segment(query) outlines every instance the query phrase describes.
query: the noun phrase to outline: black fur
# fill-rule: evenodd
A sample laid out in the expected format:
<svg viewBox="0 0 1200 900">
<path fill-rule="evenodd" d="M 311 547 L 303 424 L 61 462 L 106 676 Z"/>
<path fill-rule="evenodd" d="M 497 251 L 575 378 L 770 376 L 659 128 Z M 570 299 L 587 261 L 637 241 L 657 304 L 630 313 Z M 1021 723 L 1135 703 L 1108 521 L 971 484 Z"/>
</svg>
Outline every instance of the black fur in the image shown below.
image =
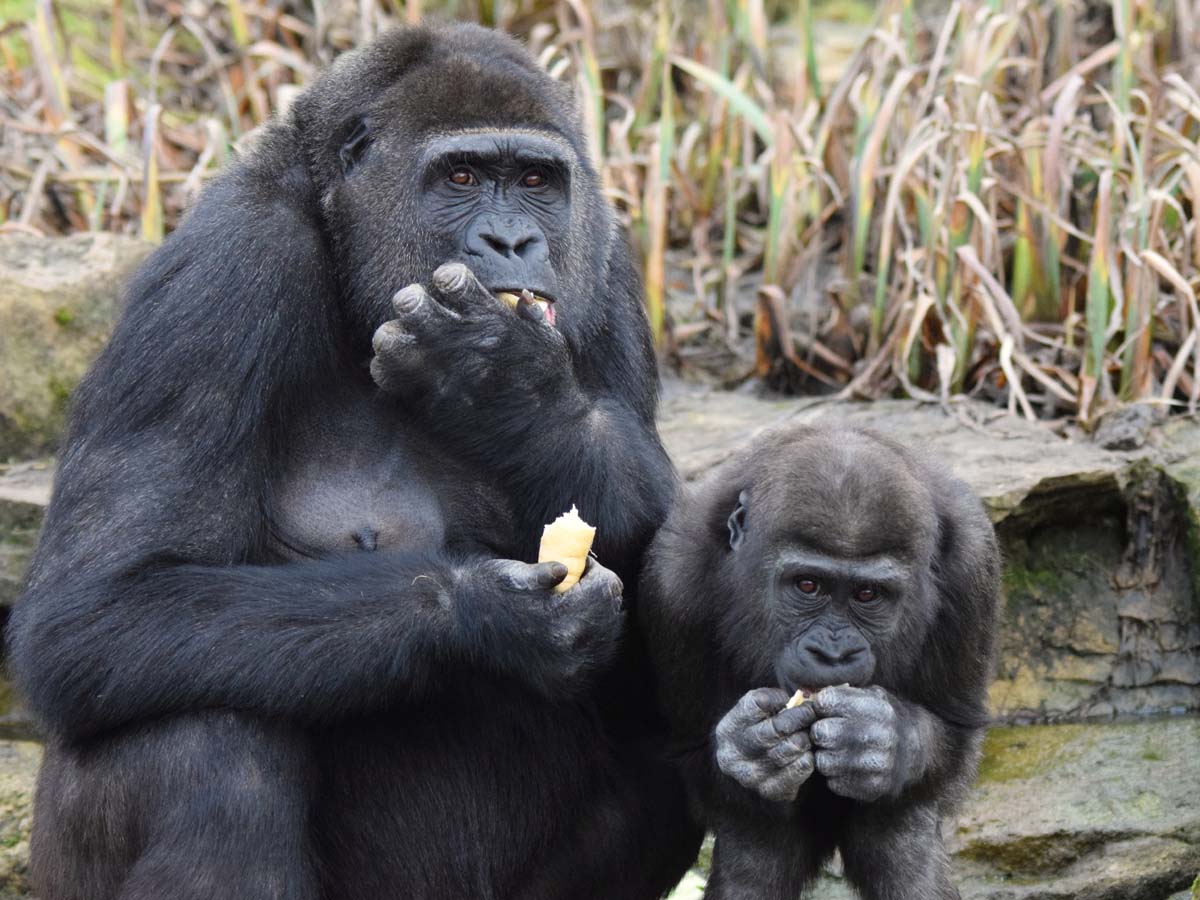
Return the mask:
<svg viewBox="0 0 1200 900">
<path fill-rule="evenodd" d="M 635 268 L 591 167 L 565 88 L 541 73 L 515 41 L 475 27 L 397 31 L 340 60 L 218 180 L 134 279 L 119 328 L 78 391 L 44 532 L 8 633 L 13 674 L 50 736 L 35 810 L 32 874 L 42 900 L 185 898 L 654 898 L 675 882 L 694 854 L 699 835 L 686 819 L 682 788 L 658 760 L 638 649 L 623 632 L 619 574 L 630 601 L 644 548 L 667 511 L 674 476 L 654 430 L 657 376 Z M 442 366 L 427 395 L 385 393 L 371 380 L 372 334 L 396 315 L 390 298 L 452 258 L 463 223 L 442 215 L 419 159 L 431 143 L 462 132 L 496 134 L 505 154 L 538 136 L 560 145 L 570 181 L 547 239 L 557 287 L 558 328 L 498 306 L 470 311 L 471 328 L 407 341 L 415 359 Z M 511 562 L 533 559 L 541 525 L 574 503 L 598 529 L 598 564 L 564 597 L 552 593 L 562 567 Z M 489 401 L 438 392 L 449 381 L 486 370 Z M 489 315 L 494 350 L 467 345 Z M 445 359 L 457 340 L 466 365 Z M 529 380 L 532 365 L 553 377 Z M 517 348 L 545 359 L 512 358 Z"/>
<path fill-rule="evenodd" d="M 681 496 L 648 553 L 641 609 L 662 703 L 672 718 L 681 763 L 697 804 L 718 836 L 708 899 L 794 900 L 836 848 L 841 850 L 847 876 L 862 896 L 875 900 L 945 900 L 959 896 L 949 881 L 939 819 L 963 794 L 972 779 L 984 726 L 999 596 L 999 555 L 993 531 L 981 505 L 965 485 L 891 440 L 870 431 L 796 425 L 769 433 Z M 796 709 L 783 708 L 798 687 L 814 694 Z"/>
</svg>

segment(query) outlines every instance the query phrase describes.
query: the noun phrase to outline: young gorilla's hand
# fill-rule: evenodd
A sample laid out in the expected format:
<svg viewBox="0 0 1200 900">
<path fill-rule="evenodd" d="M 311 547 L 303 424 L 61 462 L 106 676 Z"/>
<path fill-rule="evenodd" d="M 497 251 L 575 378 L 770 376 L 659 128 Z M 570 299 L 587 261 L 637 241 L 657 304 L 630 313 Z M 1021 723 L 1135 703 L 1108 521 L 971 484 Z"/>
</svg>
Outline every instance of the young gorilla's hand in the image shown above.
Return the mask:
<svg viewBox="0 0 1200 900">
<path fill-rule="evenodd" d="M 831 790 L 844 797 L 868 803 L 892 792 L 903 777 L 896 766 L 900 742 L 900 717 L 891 696 L 881 687 L 860 688 L 843 686 L 824 688 L 805 706 L 812 706 L 819 717 L 810 730 L 817 770 L 825 776 Z"/>
<path fill-rule="evenodd" d="M 493 559 L 480 562 L 460 572 L 459 596 L 473 598 L 460 613 L 460 633 L 470 636 L 468 645 L 477 648 L 481 658 L 499 661 L 504 671 L 550 699 L 582 696 L 616 657 L 624 623 L 621 579 L 591 558 L 579 582 L 561 595 L 553 589 L 566 575 L 566 567 L 556 561 L 531 565 L 513 560 Z"/>
<path fill-rule="evenodd" d="M 716 759 L 720 770 L 743 786 L 770 801 L 787 802 L 794 800 L 801 786 L 814 771 L 814 762 L 809 736 L 805 730 L 815 719 L 808 703 L 792 709 L 784 709 L 790 695 L 785 690 L 763 687 L 746 693 L 718 724 L 715 733 Z"/>
<path fill-rule="evenodd" d="M 438 419 L 453 423 L 453 408 L 468 411 L 477 431 L 479 417 L 494 408 L 496 413 L 510 417 L 513 409 L 505 402 L 488 404 L 485 400 L 522 401 L 535 405 L 562 387 L 570 372 L 570 355 L 563 335 L 548 322 L 538 306 L 522 298 L 514 312 L 484 288 L 471 271 L 462 263 L 447 263 L 435 270 L 430 291 L 418 284 L 408 285 L 392 298 L 397 318 L 378 327 L 373 340 L 372 377 L 386 391 L 438 415 Z"/>
</svg>

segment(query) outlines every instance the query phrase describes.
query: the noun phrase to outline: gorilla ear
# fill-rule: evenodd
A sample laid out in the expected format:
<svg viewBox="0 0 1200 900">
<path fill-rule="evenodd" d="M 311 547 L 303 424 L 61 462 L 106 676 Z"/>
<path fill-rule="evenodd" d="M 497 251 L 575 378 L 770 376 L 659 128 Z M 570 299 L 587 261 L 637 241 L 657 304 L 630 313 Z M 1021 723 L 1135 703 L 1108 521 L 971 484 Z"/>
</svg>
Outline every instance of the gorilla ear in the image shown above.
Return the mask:
<svg viewBox="0 0 1200 900">
<path fill-rule="evenodd" d="M 737 550 L 743 541 L 745 534 L 747 506 L 748 501 L 746 490 L 739 493 L 737 506 L 728 518 L 727 523 L 730 535 L 729 543 L 731 550 Z"/>
<path fill-rule="evenodd" d="M 343 176 L 349 173 L 352 168 L 357 165 L 372 143 L 373 139 L 367 120 L 363 118 L 356 121 L 343 140 L 338 152 L 339 159 Z"/>
</svg>

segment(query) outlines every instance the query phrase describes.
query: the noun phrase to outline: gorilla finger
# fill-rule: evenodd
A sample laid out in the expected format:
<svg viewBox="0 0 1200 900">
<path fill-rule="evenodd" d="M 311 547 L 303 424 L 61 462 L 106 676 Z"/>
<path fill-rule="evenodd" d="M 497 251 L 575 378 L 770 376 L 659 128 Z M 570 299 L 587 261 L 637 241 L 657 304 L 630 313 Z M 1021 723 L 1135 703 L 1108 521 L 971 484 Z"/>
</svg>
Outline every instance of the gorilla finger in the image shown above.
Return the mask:
<svg viewBox="0 0 1200 900">
<path fill-rule="evenodd" d="M 428 294 L 422 286 L 415 284 L 406 287 L 396 293 L 392 302 L 398 321 L 419 339 L 427 335 L 435 333 L 447 324 L 458 322 L 462 318 L 458 314 L 444 306 Z"/>
<path fill-rule="evenodd" d="M 373 352 L 377 355 L 389 355 L 413 346 L 417 343 L 415 337 L 405 329 L 402 323 L 396 320 L 391 320 L 380 326 L 375 332 L 372 339 Z"/>
<path fill-rule="evenodd" d="M 818 715 L 822 717 L 840 716 L 853 718 L 876 717 L 889 714 L 893 711 L 886 694 L 848 686 L 828 687 L 819 691 L 811 701 Z"/>
<path fill-rule="evenodd" d="M 566 566 L 558 562 L 549 562 L 534 564 L 528 564 L 516 561 L 504 561 L 500 573 L 506 584 L 513 589 L 528 591 L 542 591 L 551 589 L 567 575 Z"/>
<path fill-rule="evenodd" d="M 802 731 L 810 726 L 816 719 L 816 712 L 811 708 L 811 704 L 805 703 L 800 706 L 782 710 L 773 719 L 777 731 L 781 734 L 788 734 Z"/>
<path fill-rule="evenodd" d="M 814 771 L 813 761 L 810 754 L 804 754 L 778 773 L 769 776 L 759 785 L 759 793 L 766 798 L 784 801 L 789 801 L 794 799 L 800 787 L 807 781 Z"/>
<path fill-rule="evenodd" d="M 538 324 L 542 324 L 546 322 L 546 316 L 539 304 L 522 295 L 518 301 L 516 310 L 519 318 Z"/>
<path fill-rule="evenodd" d="M 794 742 L 790 738 L 781 741 L 767 748 L 765 756 L 766 761 L 779 769 L 789 765 L 809 750 L 806 743 L 802 745 Z"/>
<path fill-rule="evenodd" d="M 835 778 L 844 774 L 848 771 L 848 761 L 844 752 L 819 749 L 814 752 L 815 768 L 828 778 Z"/>
<path fill-rule="evenodd" d="M 873 778 L 864 779 L 848 777 L 828 779 L 827 783 L 831 791 L 840 796 L 864 802 L 873 802 L 883 796 L 887 791 L 886 783 L 879 779 Z"/>
<path fill-rule="evenodd" d="M 369 368 L 372 379 L 379 388 L 391 394 L 400 396 L 421 394 L 430 397 L 434 390 L 425 374 L 425 367 L 422 362 L 423 354 L 417 350 L 411 350 L 407 353 L 394 351 L 372 358 Z"/>
<path fill-rule="evenodd" d="M 611 597 L 617 600 L 623 593 L 624 587 L 621 579 L 616 573 L 600 564 L 594 557 L 588 556 L 585 562 L 584 572 L 580 577 L 580 583 L 588 582 L 590 587 L 606 589 Z"/>
<path fill-rule="evenodd" d="M 449 308 L 460 313 L 478 312 L 486 309 L 499 310 L 503 308 L 503 304 L 485 288 L 472 271 L 461 262 L 450 262 L 440 266 L 433 274 L 432 285 Z"/>
<path fill-rule="evenodd" d="M 790 694 L 784 690 L 776 688 L 759 688 L 751 691 L 744 695 L 740 703 L 746 703 L 749 711 L 754 710 L 756 719 L 768 718 L 781 712 L 790 698 Z"/>
<path fill-rule="evenodd" d="M 761 770 L 757 763 L 750 760 L 742 754 L 731 744 L 719 742 L 717 747 L 716 760 L 719 768 L 723 773 L 744 785 L 750 785 L 761 778 Z"/>
<path fill-rule="evenodd" d="M 772 717 L 752 724 L 743 730 L 743 741 L 748 744 L 764 752 L 785 740 L 788 736 L 779 732 Z"/>
<path fill-rule="evenodd" d="M 755 786 L 757 793 L 766 800 L 781 803 L 786 803 L 795 800 L 799 790 L 806 778 L 800 777 L 793 773 L 789 772 L 765 780 Z"/>
<path fill-rule="evenodd" d="M 809 730 L 812 742 L 815 746 L 823 748 L 833 748 L 843 743 L 847 731 L 848 723 L 846 719 L 839 717 L 818 719 Z"/>
</svg>

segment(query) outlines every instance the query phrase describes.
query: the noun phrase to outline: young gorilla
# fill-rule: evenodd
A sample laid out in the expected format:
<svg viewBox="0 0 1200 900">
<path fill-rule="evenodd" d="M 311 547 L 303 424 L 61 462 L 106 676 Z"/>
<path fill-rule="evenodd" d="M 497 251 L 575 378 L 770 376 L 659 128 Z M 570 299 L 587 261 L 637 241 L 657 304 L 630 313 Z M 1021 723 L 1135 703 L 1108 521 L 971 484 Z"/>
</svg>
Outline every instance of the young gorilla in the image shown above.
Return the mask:
<svg viewBox="0 0 1200 900">
<path fill-rule="evenodd" d="M 657 375 L 636 269 L 592 168 L 568 88 L 550 79 L 513 40 L 475 27 L 397 31 L 340 60 L 203 193 L 195 208 L 134 278 L 121 324 L 77 394 L 44 533 L 9 631 L 13 672 L 49 734 L 32 839 L 32 873 L 42 900 L 375 900 L 655 898 L 680 877 L 700 840 L 688 820 L 683 787 L 657 753 L 639 659 L 623 632 L 621 578 L 630 597 L 645 546 L 667 512 L 674 475 L 654 429 Z M 561 564 L 531 565 L 542 526 L 575 503 L 597 530 L 599 560 L 567 594 L 555 595 Z"/>
<path fill-rule="evenodd" d="M 886 438 L 868 431 L 802 426 L 772 432 L 715 471 L 695 490 L 681 498 L 649 550 L 641 609 L 659 678 L 659 694 L 681 740 L 685 773 L 718 838 L 707 900 L 795 900 L 836 847 L 841 850 L 846 876 L 863 897 L 875 900 L 948 900 L 955 897 L 940 836 L 940 818 L 970 784 L 987 715 L 986 698 L 999 593 L 999 553 L 988 518 L 967 487 Z M 814 695 L 796 708 L 784 709 L 795 690 Z"/>
</svg>

